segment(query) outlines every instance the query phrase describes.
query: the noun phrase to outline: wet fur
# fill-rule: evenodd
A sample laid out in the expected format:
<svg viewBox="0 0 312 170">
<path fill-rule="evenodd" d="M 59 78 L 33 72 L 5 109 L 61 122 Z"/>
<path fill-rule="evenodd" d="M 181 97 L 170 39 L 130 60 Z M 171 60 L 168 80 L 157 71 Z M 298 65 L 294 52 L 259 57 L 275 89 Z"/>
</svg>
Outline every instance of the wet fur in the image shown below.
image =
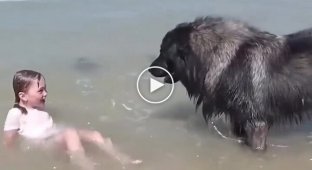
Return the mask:
<svg viewBox="0 0 312 170">
<path fill-rule="evenodd" d="M 190 97 L 195 99 L 197 107 L 202 105 L 203 115 L 206 120 L 224 113 L 231 121 L 234 134 L 245 139 L 247 144 L 255 149 L 264 150 L 267 132 L 270 126 L 277 123 L 299 123 L 311 115 L 312 95 L 312 28 L 284 36 L 278 36 L 258 29 L 238 20 L 231 20 L 218 17 L 197 18 L 194 22 L 180 24 L 166 34 L 162 42 L 159 56 L 150 66 L 160 66 L 168 70 L 172 75 L 175 82 L 180 81 L 185 87 Z M 161 70 L 151 69 L 150 72 L 157 77 L 165 77 L 165 82 L 170 83 L 168 76 Z"/>
</svg>

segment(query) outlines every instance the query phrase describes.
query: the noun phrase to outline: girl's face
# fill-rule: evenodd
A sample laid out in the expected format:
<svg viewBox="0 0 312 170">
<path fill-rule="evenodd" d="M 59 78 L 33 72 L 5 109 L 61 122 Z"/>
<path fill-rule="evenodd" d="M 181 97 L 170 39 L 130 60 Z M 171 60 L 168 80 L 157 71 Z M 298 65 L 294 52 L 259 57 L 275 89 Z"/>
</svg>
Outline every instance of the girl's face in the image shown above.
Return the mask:
<svg viewBox="0 0 312 170">
<path fill-rule="evenodd" d="M 38 80 L 32 80 L 32 81 L 28 89 L 24 94 L 24 96 L 20 99 L 25 102 L 26 107 L 42 109 L 44 109 L 45 105 L 45 100 L 47 96 L 46 84 L 44 79 L 42 76 L 41 78 L 38 82 Z"/>
</svg>

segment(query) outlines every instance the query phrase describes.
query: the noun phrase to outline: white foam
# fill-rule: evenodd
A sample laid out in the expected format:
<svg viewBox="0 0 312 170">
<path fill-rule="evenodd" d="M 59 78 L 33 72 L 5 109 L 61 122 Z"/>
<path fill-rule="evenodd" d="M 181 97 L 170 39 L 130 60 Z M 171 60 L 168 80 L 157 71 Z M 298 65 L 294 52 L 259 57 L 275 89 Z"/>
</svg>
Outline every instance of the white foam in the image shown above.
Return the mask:
<svg viewBox="0 0 312 170">
<path fill-rule="evenodd" d="M 83 96 L 86 96 L 92 93 L 93 93 L 97 92 L 94 89 L 94 87 L 91 80 L 87 78 L 81 78 L 83 79 L 78 79 L 76 80 L 76 84 L 80 89 L 81 87 L 81 92 Z"/>
<path fill-rule="evenodd" d="M 112 106 L 115 107 L 116 103 L 114 99 L 111 99 Z"/>
<path fill-rule="evenodd" d="M 133 110 L 133 109 L 124 104 L 121 105 L 125 108 L 125 109 L 129 111 Z"/>
</svg>

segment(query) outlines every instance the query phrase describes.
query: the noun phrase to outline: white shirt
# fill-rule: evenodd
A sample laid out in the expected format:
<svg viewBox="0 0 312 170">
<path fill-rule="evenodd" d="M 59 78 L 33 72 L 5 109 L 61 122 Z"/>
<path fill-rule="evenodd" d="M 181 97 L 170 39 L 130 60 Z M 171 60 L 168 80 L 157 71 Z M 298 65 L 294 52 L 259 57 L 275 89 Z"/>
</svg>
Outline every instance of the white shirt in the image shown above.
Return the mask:
<svg viewBox="0 0 312 170">
<path fill-rule="evenodd" d="M 52 117 L 46 112 L 35 109 L 27 109 L 27 114 L 22 114 L 21 110 L 17 108 L 14 108 L 10 109 L 7 115 L 4 126 L 4 131 L 14 130 L 18 130 L 18 133 L 23 136 L 29 138 L 38 138 L 36 139 L 45 138 L 50 136 L 55 133 L 54 132 L 54 125 Z"/>
</svg>

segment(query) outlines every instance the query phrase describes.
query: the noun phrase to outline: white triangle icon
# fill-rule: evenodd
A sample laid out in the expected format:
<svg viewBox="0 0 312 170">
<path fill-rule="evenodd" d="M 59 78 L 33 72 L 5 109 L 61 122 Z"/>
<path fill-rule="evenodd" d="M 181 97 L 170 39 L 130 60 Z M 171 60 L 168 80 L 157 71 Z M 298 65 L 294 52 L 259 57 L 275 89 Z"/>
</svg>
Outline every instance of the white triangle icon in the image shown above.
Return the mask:
<svg viewBox="0 0 312 170">
<path fill-rule="evenodd" d="M 150 78 L 150 93 L 151 93 L 160 88 L 163 86 L 164 86 L 164 84 L 154 79 Z"/>
</svg>

